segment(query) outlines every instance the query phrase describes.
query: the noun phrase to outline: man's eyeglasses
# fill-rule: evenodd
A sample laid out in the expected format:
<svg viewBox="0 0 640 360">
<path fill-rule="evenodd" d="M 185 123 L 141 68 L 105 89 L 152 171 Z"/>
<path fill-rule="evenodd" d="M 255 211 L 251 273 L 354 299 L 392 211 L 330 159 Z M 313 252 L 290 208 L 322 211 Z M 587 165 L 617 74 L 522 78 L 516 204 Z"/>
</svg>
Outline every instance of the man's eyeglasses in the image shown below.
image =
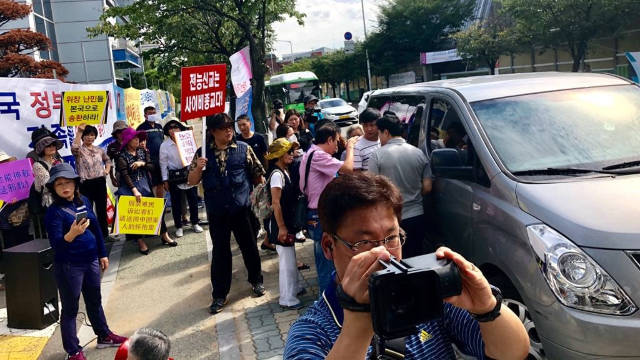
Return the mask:
<svg viewBox="0 0 640 360">
<path fill-rule="evenodd" d="M 347 247 L 354 252 L 362 252 L 370 250 L 378 246 L 382 245 L 389 250 L 393 250 L 401 247 L 405 243 L 406 237 L 405 233 L 401 228 L 398 234 L 392 234 L 381 240 L 364 240 L 353 243 L 353 244 L 346 241 L 336 234 L 331 235 L 334 239 L 342 243 Z"/>
</svg>

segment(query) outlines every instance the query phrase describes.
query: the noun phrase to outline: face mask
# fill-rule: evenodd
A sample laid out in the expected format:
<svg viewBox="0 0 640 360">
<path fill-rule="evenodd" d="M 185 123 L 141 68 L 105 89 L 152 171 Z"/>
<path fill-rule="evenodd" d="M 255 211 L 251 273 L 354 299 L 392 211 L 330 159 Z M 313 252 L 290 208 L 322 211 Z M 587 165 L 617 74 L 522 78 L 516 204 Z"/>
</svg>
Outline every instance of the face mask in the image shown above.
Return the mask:
<svg viewBox="0 0 640 360">
<path fill-rule="evenodd" d="M 293 135 L 288 138 L 287 139 L 288 141 L 292 143 L 294 142 L 298 142 L 298 140 L 296 136 L 294 135 Z"/>
<path fill-rule="evenodd" d="M 147 121 L 153 122 L 157 122 L 161 121 L 161 117 L 160 114 L 149 114 L 151 115 L 147 115 Z"/>
</svg>

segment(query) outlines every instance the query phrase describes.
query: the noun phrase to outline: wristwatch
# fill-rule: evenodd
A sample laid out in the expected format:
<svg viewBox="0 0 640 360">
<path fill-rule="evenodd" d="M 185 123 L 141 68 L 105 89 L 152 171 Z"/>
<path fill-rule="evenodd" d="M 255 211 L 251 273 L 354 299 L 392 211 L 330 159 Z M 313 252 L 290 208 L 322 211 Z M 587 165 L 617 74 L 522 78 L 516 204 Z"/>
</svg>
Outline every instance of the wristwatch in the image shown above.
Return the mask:
<svg viewBox="0 0 640 360">
<path fill-rule="evenodd" d="M 478 314 L 470 313 L 475 320 L 479 322 L 490 322 L 494 320 L 500 316 L 500 312 L 503 298 L 502 294 L 499 288 L 492 285 L 490 285 L 491 291 L 496 300 L 496 304 L 493 310 L 487 313 L 483 314 Z"/>
</svg>

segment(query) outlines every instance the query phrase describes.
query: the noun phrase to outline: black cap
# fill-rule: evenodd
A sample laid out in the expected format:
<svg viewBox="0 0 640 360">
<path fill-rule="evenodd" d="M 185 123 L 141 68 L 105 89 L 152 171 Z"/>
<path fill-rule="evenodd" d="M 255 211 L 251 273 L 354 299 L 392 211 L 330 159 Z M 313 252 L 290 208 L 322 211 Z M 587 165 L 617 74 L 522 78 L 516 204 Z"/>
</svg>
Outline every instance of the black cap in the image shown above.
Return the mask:
<svg viewBox="0 0 640 360">
<path fill-rule="evenodd" d="M 48 129 L 43 125 L 41 127 L 33 131 L 31 135 L 31 138 L 33 146 L 39 141 L 48 136 L 56 138 L 50 130 Z"/>
<path fill-rule="evenodd" d="M 169 128 L 173 126 L 178 126 L 180 130 L 180 131 L 184 131 L 187 129 L 180 121 L 173 119 L 169 121 L 164 125 L 163 130 L 165 136 L 169 136 Z"/>
<path fill-rule="evenodd" d="M 315 95 L 311 94 L 306 96 L 305 96 L 303 100 L 305 105 L 310 102 L 314 101 L 318 101 L 318 99 Z"/>
<path fill-rule="evenodd" d="M 276 99 L 273 101 L 273 105 L 274 109 L 282 109 L 283 107 L 283 103 L 280 99 Z"/>
<path fill-rule="evenodd" d="M 220 129 L 235 125 L 234 124 L 234 120 L 225 113 L 217 113 L 219 114 L 211 115 L 206 117 L 206 123 L 207 129 L 212 130 Z"/>
</svg>

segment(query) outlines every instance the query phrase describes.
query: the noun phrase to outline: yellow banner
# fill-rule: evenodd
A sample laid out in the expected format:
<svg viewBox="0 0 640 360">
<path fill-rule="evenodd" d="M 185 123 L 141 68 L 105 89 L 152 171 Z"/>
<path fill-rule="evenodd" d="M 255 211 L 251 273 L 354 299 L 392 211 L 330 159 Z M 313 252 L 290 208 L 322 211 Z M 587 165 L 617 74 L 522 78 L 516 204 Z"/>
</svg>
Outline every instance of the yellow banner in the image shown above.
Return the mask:
<svg viewBox="0 0 640 360">
<path fill-rule="evenodd" d="M 127 121 L 129 126 L 135 128 L 143 122 L 144 122 L 144 116 L 143 109 L 141 106 L 141 91 L 137 89 L 133 88 L 124 89 L 125 97 L 125 105 Z"/>
<path fill-rule="evenodd" d="M 63 94 L 63 110 L 60 115 L 66 126 L 77 126 L 81 124 L 97 125 L 105 123 L 107 113 L 108 91 L 65 91 Z"/>
<path fill-rule="evenodd" d="M 118 201 L 116 222 L 114 228 L 116 234 L 158 235 L 160 231 L 161 219 L 164 214 L 165 203 L 163 198 L 155 198 L 143 197 L 139 203 L 134 196 L 121 196 Z"/>
</svg>

